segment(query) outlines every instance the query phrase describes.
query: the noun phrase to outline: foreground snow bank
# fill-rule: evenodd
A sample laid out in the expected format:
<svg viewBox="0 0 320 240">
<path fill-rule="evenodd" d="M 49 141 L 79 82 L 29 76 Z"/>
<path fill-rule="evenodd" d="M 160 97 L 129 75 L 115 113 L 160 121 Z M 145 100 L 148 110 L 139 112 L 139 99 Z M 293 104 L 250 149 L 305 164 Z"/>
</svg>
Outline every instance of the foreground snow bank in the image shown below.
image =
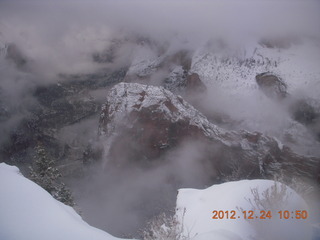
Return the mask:
<svg viewBox="0 0 320 240">
<path fill-rule="evenodd" d="M 84 222 L 81 218 L 72 208 L 65 205 L 52 198 L 50 194 L 34 183 L 21 175 L 17 167 L 10 166 L 0 162 L 0 240 L 69 240 L 73 239 L 80 240 L 116 240 L 116 238 L 107 233 L 93 227 Z"/>
<path fill-rule="evenodd" d="M 179 222 L 183 224 L 182 233 L 194 240 L 206 240 L 210 239 L 225 240 L 280 239 L 284 240 L 288 239 L 292 240 L 311 239 L 311 228 L 307 219 L 295 219 L 295 214 L 291 214 L 290 219 L 279 219 L 278 210 L 288 210 L 290 213 L 297 210 L 304 211 L 309 211 L 307 205 L 302 198 L 289 187 L 281 188 L 280 184 L 275 185 L 274 181 L 264 180 L 242 180 L 244 181 L 230 182 L 213 186 L 204 190 L 186 189 L 179 189 L 177 201 L 177 215 Z M 34 183 L 21 175 L 18 168 L 0 163 L 0 239 L 9 240 L 68 240 L 72 239 L 83 240 L 114 240 L 118 239 L 105 232 L 90 226 L 71 208 L 52 198 L 50 194 Z M 254 210 L 254 217 L 261 216 L 259 207 L 256 200 L 258 197 L 261 204 L 266 198 L 277 204 L 271 219 L 252 220 L 244 219 L 243 211 L 247 211 Z M 221 219 L 212 219 L 214 210 L 230 212 L 228 220 L 226 215 Z M 272 194 L 274 186 L 278 186 L 276 199 Z M 235 211 L 235 219 L 231 219 L 231 210 Z M 274 206 L 265 201 L 264 206 Z M 269 195 L 265 192 L 269 188 Z"/>
<path fill-rule="evenodd" d="M 184 235 L 196 240 L 213 239 L 224 240 L 275 239 L 306 240 L 311 239 L 311 228 L 308 219 L 295 219 L 295 210 L 303 210 L 308 211 L 308 206 L 302 198 L 290 188 L 270 180 L 241 180 L 243 181 L 230 182 L 212 186 L 204 190 L 186 189 L 180 189 L 178 194 L 177 203 L 177 215 L 179 222 L 184 224 L 182 230 Z M 259 202 L 266 206 L 275 207 L 272 212 L 272 218 L 260 219 L 262 207 L 256 204 Z M 224 212 L 222 219 L 212 219 L 214 210 L 218 211 L 229 211 L 228 218 Z M 290 214 L 289 219 L 280 219 L 279 210 L 283 211 L 288 210 Z M 247 211 L 247 219 L 250 210 L 254 210 L 254 220 L 244 219 L 243 211 Z M 235 219 L 230 219 L 232 215 L 232 209 L 235 214 Z M 277 197 L 272 197 L 272 192 L 277 192 Z M 269 194 L 265 194 L 267 189 L 269 189 Z M 277 185 L 277 191 L 271 191 L 274 190 Z M 255 201 L 258 197 L 260 201 Z M 273 209 L 263 209 L 267 211 Z M 265 201 L 269 198 L 269 202 Z"/>
</svg>

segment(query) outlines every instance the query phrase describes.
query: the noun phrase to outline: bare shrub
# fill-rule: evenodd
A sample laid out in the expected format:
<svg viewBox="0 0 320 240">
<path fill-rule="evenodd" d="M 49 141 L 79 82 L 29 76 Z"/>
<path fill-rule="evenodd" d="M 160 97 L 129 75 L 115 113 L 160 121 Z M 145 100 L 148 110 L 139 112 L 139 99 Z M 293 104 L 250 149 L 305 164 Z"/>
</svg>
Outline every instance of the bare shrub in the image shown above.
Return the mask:
<svg viewBox="0 0 320 240">
<path fill-rule="evenodd" d="M 263 211 L 267 212 L 269 217 L 266 219 L 255 218 L 253 219 L 245 219 L 248 221 L 255 231 L 255 236 L 251 236 L 251 240 L 283 240 L 283 238 L 286 234 L 287 229 L 290 224 L 287 219 L 285 223 L 278 218 L 278 211 L 281 210 L 287 209 L 288 204 L 292 193 L 287 192 L 288 188 L 285 184 L 275 181 L 273 185 L 261 192 L 258 187 L 251 189 L 252 198 L 245 199 L 251 204 L 251 209 L 257 217 Z M 244 211 L 241 207 L 240 211 Z"/>
<path fill-rule="evenodd" d="M 258 188 L 255 188 L 251 189 L 252 197 L 253 195 L 253 200 L 251 199 L 247 199 L 247 200 L 250 204 L 252 206 L 252 210 L 257 210 L 274 211 L 278 209 L 283 209 L 283 207 L 287 205 L 289 196 L 287 193 L 287 186 L 284 184 L 278 182 L 274 182 L 274 184 L 270 187 L 265 190 L 260 194 Z"/>
<path fill-rule="evenodd" d="M 274 181 L 280 182 L 284 183 L 291 188 L 301 196 L 306 199 L 316 192 L 316 188 L 315 187 L 311 182 L 304 178 L 300 178 L 293 176 L 287 176 L 282 172 L 280 172 L 280 173 L 274 176 Z"/>
<path fill-rule="evenodd" d="M 149 222 L 146 229 L 142 231 L 143 240 L 188 240 L 192 239 L 190 237 L 183 234 L 184 230 L 183 228 L 183 224 L 180 223 L 175 215 L 171 215 L 164 213 L 162 213 Z M 185 212 L 184 210 L 183 217 L 184 219 Z"/>
</svg>

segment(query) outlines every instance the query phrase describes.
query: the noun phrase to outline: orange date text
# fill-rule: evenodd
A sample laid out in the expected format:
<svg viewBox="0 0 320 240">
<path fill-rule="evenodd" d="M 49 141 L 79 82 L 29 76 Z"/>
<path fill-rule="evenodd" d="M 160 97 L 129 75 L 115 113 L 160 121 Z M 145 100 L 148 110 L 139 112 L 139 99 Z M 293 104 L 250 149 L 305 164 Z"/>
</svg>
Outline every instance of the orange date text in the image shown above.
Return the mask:
<svg viewBox="0 0 320 240">
<path fill-rule="evenodd" d="M 286 210 L 275 212 L 273 212 L 269 210 L 261 210 L 255 211 L 251 210 L 245 211 L 227 210 L 225 211 L 219 210 L 216 210 L 212 211 L 212 219 L 245 219 L 249 220 L 260 219 L 262 220 L 267 219 L 271 219 L 275 218 L 280 219 L 307 219 L 308 217 L 308 212 L 305 210 L 300 210 L 290 211 Z"/>
</svg>

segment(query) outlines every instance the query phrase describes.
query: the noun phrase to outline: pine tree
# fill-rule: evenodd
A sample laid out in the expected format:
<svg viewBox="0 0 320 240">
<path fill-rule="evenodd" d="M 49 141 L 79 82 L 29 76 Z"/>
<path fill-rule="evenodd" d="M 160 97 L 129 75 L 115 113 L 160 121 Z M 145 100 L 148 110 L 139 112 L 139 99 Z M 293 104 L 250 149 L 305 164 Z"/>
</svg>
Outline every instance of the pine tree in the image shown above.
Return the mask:
<svg viewBox="0 0 320 240">
<path fill-rule="evenodd" d="M 39 185 L 48 192 L 56 199 L 61 202 L 65 203 L 66 205 L 73 206 L 75 205 L 73 199 L 71 192 L 61 180 L 62 175 L 57 167 L 55 167 L 55 161 L 49 156 L 44 148 L 40 145 L 35 147 L 35 153 L 33 161 L 33 165 L 30 169 L 30 179 Z"/>
</svg>

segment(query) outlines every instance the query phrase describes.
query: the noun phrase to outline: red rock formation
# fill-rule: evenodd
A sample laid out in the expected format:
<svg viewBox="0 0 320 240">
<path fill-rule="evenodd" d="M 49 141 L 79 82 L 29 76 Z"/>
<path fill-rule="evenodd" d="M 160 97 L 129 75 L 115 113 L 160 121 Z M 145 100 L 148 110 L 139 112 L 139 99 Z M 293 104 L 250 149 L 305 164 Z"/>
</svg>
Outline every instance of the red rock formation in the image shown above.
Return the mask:
<svg viewBox="0 0 320 240">
<path fill-rule="evenodd" d="M 319 164 L 317 159 L 299 156 L 273 138 L 267 137 L 260 133 L 252 133 L 244 131 L 236 132 L 224 130 L 209 122 L 206 117 L 181 98 L 161 87 L 150 86 L 134 83 L 120 83 L 111 89 L 101 114 L 100 123 L 100 135 L 106 139 L 106 150 L 111 163 L 121 166 L 139 163 L 143 166 L 159 160 L 163 157 L 168 150 L 173 149 L 187 140 L 199 141 L 203 146 L 203 151 L 200 163 L 206 167 L 207 174 L 212 177 L 217 173 L 224 175 L 232 174 L 236 171 L 240 172 L 238 178 L 254 178 L 271 176 L 276 172 L 287 172 L 291 175 L 297 175 L 308 176 L 312 178 L 316 178 L 316 168 Z"/>
</svg>

